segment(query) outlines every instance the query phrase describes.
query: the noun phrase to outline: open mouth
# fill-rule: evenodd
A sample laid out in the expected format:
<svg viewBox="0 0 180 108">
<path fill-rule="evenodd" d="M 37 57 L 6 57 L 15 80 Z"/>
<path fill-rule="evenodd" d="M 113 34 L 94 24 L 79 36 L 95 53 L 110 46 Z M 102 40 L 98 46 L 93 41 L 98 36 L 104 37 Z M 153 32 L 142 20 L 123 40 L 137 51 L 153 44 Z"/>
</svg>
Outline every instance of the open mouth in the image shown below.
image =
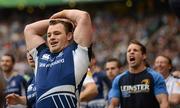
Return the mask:
<svg viewBox="0 0 180 108">
<path fill-rule="evenodd" d="M 130 60 L 131 64 L 133 62 L 135 62 L 135 57 L 132 57 L 131 55 Z"/>
<path fill-rule="evenodd" d="M 135 61 L 135 58 L 134 57 L 130 57 L 130 61 Z"/>
<path fill-rule="evenodd" d="M 53 47 L 56 46 L 58 42 L 52 42 L 49 44 Z"/>
</svg>

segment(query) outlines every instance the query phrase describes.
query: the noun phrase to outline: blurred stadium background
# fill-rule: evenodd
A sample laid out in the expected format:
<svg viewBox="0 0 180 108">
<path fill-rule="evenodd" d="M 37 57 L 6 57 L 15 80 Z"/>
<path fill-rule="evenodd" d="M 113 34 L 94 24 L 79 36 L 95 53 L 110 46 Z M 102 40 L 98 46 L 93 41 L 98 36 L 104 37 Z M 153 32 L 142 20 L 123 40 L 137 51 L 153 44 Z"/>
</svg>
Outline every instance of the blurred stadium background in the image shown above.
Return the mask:
<svg viewBox="0 0 180 108">
<path fill-rule="evenodd" d="M 93 50 L 94 50 L 98 65 L 103 68 L 105 60 L 109 57 L 114 57 L 118 58 L 125 68 L 126 64 L 126 60 L 125 57 L 126 49 L 128 42 L 132 39 L 136 39 L 140 41 L 147 46 L 148 54 L 148 60 L 151 65 L 158 54 L 164 54 L 170 56 L 173 62 L 174 67 L 179 70 L 180 68 L 180 24 L 177 18 L 171 10 L 169 4 L 169 0 L 0 0 L 0 55 L 6 52 L 12 52 L 16 57 L 17 63 L 15 69 L 23 74 L 31 71 L 26 61 L 26 51 L 23 33 L 24 26 L 29 23 L 42 19 L 48 18 L 54 13 L 64 9 L 74 8 L 88 11 L 91 15 L 94 29 L 93 33 L 94 37 L 94 41 Z"/>
</svg>

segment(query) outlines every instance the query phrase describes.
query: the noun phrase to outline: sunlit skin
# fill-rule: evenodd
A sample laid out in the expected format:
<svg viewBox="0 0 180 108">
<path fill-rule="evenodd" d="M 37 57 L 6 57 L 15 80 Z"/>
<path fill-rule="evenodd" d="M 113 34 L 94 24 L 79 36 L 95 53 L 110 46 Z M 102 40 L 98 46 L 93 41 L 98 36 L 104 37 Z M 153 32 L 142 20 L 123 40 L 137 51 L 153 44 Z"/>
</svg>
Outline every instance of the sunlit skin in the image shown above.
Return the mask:
<svg viewBox="0 0 180 108">
<path fill-rule="evenodd" d="M 167 78 L 169 74 L 169 70 L 171 69 L 171 64 L 170 66 L 169 62 L 167 58 L 162 56 L 158 56 L 155 60 L 154 67 L 155 70 L 160 73 L 166 78 Z"/>
<path fill-rule="evenodd" d="M 139 71 L 139 72 L 143 70 L 144 68 L 145 70 L 145 66 L 144 61 L 146 59 L 146 55 L 142 53 L 141 48 L 139 45 L 135 44 L 130 44 L 128 47 L 127 51 L 127 55 L 125 56 L 127 56 L 127 60 L 129 65 L 129 68 L 130 72 L 135 72 L 135 73 Z"/>
<path fill-rule="evenodd" d="M 6 56 L 2 56 L 1 59 L 0 64 L 2 71 L 6 73 L 10 73 L 12 71 L 14 64 L 11 58 L 12 57 Z"/>
<path fill-rule="evenodd" d="M 110 80 L 113 80 L 115 77 L 116 76 L 119 74 L 120 68 L 119 70 L 117 62 L 113 61 L 111 62 L 107 62 L 105 66 L 106 71 L 107 75 Z"/>
<path fill-rule="evenodd" d="M 66 33 L 64 27 L 61 23 L 57 23 L 59 24 L 51 25 L 48 27 L 47 36 L 47 41 L 49 48 L 52 53 L 56 53 L 59 52 L 69 44 L 69 42 L 72 38 L 72 33 Z"/>
</svg>

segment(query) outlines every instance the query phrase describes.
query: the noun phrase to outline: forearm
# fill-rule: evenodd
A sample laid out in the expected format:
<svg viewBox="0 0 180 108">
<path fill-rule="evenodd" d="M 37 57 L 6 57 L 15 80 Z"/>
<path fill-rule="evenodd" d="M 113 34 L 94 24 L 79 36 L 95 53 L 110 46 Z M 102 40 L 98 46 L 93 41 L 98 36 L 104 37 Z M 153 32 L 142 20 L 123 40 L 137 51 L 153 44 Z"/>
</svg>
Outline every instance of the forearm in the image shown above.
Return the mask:
<svg viewBox="0 0 180 108">
<path fill-rule="evenodd" d="M 51 18 L 63 18 L 68 19 L 73 22 L 73 24 L 75 25 L 74 34 L 73 32 L 74 41 L 80 45 L 85 47 L 89 47 L 91 45 L 92 41 L 92 27 L 90 15 L 87 12 L 79 10 L 64 10 L 62 11 L 57 13 L 52 16 Z"/>
<path fill-rule="evenodd" d="M 85 90 L 81 92 L 80 95 L 80 101 L 88 101 L 92 99 L 96 96 L 97 96 L 98 92 L 96 85 L 94 83 L 92 84 L 87 85 L 90 87 L 83 89 Z"/>
<path fill-rule="evenodd" d="M 119 106 L 120 102 L 118 98 L 112 98 L 108 107 L 109 108 L 117 108 Z"/>
<path fill-rule="evenodd" d="M 42 36 L 43 35 L 47 32 L 47 29 L 49 25 L 49 19 L 45 19 L 47 20 L 43 20 L 35 22 L 31 24 L 26 25 L 24 32 L 26 34 L 24 35 L 29 34 L 33 34 Z"/>
<path fill-rule="evenodd" d="M 160 106 L 160 108 L 169 108 L 169 104 L 167 103 L 161 103 Z"/>
<path fill-rule="evenodd" d="M 160 107 L 161 108 L 169 108 L 169 106 L 168 95 L 166 94 L 161 93 L 163 94 L 156 95 L 156 97 L 159 103 Z"/>
<path fill-rule="evenodd" d="M 180 94 L 173 94 L 169 95 L 169 103 L 171 106 L 180 104 Z"/>
<path fill-rule="evenodd" d="M 74 22 L 72 23 L 77 23 L 83 18 L 87 18 L 88 13 L 84 11 L 77 10 L 73 9 L 74 10 L 64 10 L 57 13 L 52 16 L 51 18 L 65 18 L 70 20 Z M 87 20 L 89 20 L 88 18 Z"/>
<path fill-rule="evenodd" d="M 42 21 L 38 21 L 34 23 L 27 25 L 24 30 L 24 34 L 27 48 L 27 50 L 30 50 L 36 47 L 45 42 L 45 40 L 41 37 L 45 34 L 46 34 L 48 28 L 49 22 L 49 20 L 40 20 Z"/>
<path fill-rule="evenodd" d="M 28 104 L 27 103 L 26 97 L 25 96 L 21 96 L 20 99 L 19 104 L 24 105 Z"/>
</svg>

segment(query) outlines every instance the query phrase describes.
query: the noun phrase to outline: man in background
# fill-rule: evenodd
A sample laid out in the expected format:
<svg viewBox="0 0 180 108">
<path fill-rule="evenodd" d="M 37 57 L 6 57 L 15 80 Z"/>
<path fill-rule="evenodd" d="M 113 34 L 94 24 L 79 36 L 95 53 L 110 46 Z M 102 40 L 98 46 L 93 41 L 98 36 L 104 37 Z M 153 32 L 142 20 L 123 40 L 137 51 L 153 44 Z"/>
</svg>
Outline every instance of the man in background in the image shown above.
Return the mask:
<svg viewBox="0 0 180 108">
<path fill-rule="evenodd" d="M 15 63 L 15 59 L 13 55 L 7 53 L 5 54 L 1 57 L 0 64 L 3 74 L 5 81 L 6 79 L 7 84 L 5 92 L 6 95 L 14 93 L 14 94 L 21 95 L 19 96 L 25 95 L 25 90 L 27 86 L 27 82 L 26 81 L 23 77 L 24 76 L 19 75 L 17 72 L 13 71 L 13 68 Z M 17 105 L 11 105 L 13 106 L 8 106 L 8 108 L 21 108 L 25 106 Z"/>
<path fill-rule="evenodd" d="M 172 75 L 171 74 L 172 64 L 171 60 L 168 56 L 160 55 L 161 56 L 157 56 L 154 63 L 154 69 L 161 74 L 164 78 L 166 83 L 167 89 L 169 96 L 168 95 L 168 100 L 171 106 L 171 108 L 175 108 L 179 106 L 180 106 L 180 79 L 177 78 Z"/>
<path fill-rule="evenodd" d="M 0 72 L 0 108 L 4 108 L 3 107 L 5 100 L 5 93 L 6 83 L 4 78 L 2 72 Z"/>
<path fill-rule="evenodd" d="M 109 101 L 110 103 L 109 108 L 115 108 L 119 106 L 122 108 L 147 108 L 145 107 L 152 108 L 169 108 L 168 100 L 168 96 L 165 83 L 163 77 L 151 68 L 147 67 L 145 62 L 147 57 L 146 56 L 146 49 L 144 45 L 143 45 L 139 42 L 135 40 L 129 43 L 127 50 L 127 54 L 126 54 L 128 65 L 128 70 L 119 75 L 114 79 L 113 83 L 112 88 L 109 93 Z"/>
</svg>

